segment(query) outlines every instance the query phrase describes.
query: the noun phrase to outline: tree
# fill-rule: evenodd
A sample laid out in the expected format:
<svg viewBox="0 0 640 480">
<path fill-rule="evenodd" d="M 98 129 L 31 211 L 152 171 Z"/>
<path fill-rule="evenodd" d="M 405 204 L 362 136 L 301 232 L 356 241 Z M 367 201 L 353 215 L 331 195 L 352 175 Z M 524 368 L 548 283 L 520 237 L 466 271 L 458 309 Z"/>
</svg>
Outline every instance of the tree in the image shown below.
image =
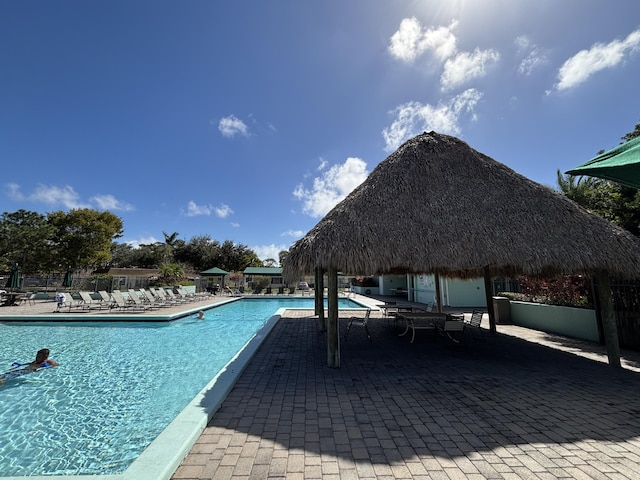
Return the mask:
<svg viewBox="0 0 640 480">
<path fill-rule="evenodd" d="M 54 240 L 55 229 L 48 223 L 47 216 L 34 212 L 21 209 L 13 213 L 4 212 L 0 220 L 0 270 L 9 270 L 12 265 L 19 263 L 23 272 L 33 273 L 50 271 L 54 266 L 56 259 L 56 246 Z"/>
<path fill-rule="evenodd" d="M 111 260 L 111 245 L 113 240 L 122 236 L 123 224 L 120 218 L 109 212 L 101 212 L 91 209 L 73 209 L 66 213 L 62 211 L 53 212 L 48 214 L 48 221 L 54 228 L 60 256 L 60 262 L 75 268 L 92 268 L 105 265 Z"/>
</svg>

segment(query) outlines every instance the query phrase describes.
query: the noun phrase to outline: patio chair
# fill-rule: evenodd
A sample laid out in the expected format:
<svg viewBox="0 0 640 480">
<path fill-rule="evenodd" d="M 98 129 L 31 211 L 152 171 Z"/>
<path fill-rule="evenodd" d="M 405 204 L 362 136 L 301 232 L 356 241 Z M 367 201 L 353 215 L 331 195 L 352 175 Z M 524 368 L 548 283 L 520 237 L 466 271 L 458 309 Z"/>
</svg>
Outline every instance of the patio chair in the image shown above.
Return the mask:
<svg viewBox="0 0 640 480">
<path fill-rule="evenodd" d="M 369 341 L 372 341 L 370 333 L 368 327 L 368 322 L 370 318 L 371 310 L 369 308 L 365 314 L 364 318 L 362 317 L 353 316 L 349 318 L 349 322 L 346 329 L 344 337 L 345 341 L 348 339 L 348 336 L 353 325 L 360 326 L 364 327 L 365 332 Z"/>
<path fill-rule="evenodd" d="M 443 324 L 437 326 L 439 333 L 454 343 L 460 343 L 460 341 L 464 332 L 465 324 L 463 315 L 447 315 L 447 316 Z"/>
<path fill-rule="evenodd" d="M 484 312 L 481 310 L 476 310 L 474 309 L 471 316 L 469 320 L 465 322 L 468 327 L 473 338 L 476 339 L 476 335 L 475 335 L 474 331 L 478 331 L 480 335 L 480 340 L 485 341 L 483 331 L 481 327 L 481 323 L 483 318 Z"/>
</svg>

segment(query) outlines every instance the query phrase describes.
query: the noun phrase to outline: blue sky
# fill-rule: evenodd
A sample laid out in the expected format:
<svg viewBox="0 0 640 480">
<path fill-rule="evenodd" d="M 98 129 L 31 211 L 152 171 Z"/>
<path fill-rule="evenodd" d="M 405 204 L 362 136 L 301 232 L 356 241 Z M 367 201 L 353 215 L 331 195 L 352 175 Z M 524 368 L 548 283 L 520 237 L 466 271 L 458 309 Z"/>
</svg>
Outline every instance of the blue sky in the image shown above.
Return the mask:
<svg viewBox="0 0 640 480">
<path fill-rule="evenodd" d="M 124 241 L 134 244 L 163 241 L 163 232 L 176 233 L 184 240 L 200 234 L 247 245 L 262 258 L 274 258 L 316 224 L 325 213 L 365 179 L 367 174 L 408 138 L 432 130 L 457 136 L 474 148 L 539 183 L 555 187 L 556 170 L 565 171 L 620 143 L 620 137 L 640 123 L 640 3 L 636 0 L 439 0 L 421 1 L 373 0 L 172 1 L 152 0 L 94 2 L 63 1 L 0 1 L 0 212 L 22 209 L 43 212 L 83 207 L 110 211 L 124 219 Z"/>
</svg>

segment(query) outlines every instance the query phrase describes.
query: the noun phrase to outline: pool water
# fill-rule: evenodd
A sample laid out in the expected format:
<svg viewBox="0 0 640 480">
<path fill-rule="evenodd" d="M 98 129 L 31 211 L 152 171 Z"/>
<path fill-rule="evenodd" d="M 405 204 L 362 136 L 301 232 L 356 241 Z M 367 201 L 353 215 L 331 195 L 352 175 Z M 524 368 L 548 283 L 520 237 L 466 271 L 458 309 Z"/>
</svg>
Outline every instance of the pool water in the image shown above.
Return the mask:
<svg viewBox="0 0 640 480">
<path fill-rule="evenodd" d="M 313 308 L 311 299 L 247 299 L 207 310 L 203 321 L 192 316 L 169 323 L 49 323 L 0 325 L 0 372 L 8 370 L 12 362 L 29 362 L 39 348 L 49 348 L 53 359 L 60 363 L 59 367 L 47 369 L 6 382 L 0 389 L 0 476 L 59 475 L 101 475 L 122 473 L 180 412 L 243 347 L 279 308 Z M 362 306 L 352 302 L 340 304 L 340 308 L 357 308 Z"/>
</svg>

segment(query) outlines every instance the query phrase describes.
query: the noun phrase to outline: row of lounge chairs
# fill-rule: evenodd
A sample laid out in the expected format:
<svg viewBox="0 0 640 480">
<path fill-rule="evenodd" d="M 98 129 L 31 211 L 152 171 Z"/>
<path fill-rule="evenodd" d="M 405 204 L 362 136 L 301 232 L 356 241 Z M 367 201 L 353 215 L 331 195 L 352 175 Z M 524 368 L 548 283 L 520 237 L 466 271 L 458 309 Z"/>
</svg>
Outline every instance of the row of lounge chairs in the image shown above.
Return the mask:
<svg viewBox="0 0 640 480">
<path fill-rule="evenodd" d="M 64 308 L 77 311 L 100 310 L 138 312 L 182 305 L 187 303 L 206 299 L 210 295 L 205 293 L 201 294 L 189 293 L 179 288 L 176 293 L 172 289 L 158 288 L 146 289 L 142 288 L 138 290 L 129 289 L 125 292 L 115 290 L 110 293 L 103 291 L 97 292 L 98 298 L 90 292 L 78 292 L 79 300 L 68 293 L 63 303 L 59 303 L 56 311 L 60 311 Z"/>
</svg>

